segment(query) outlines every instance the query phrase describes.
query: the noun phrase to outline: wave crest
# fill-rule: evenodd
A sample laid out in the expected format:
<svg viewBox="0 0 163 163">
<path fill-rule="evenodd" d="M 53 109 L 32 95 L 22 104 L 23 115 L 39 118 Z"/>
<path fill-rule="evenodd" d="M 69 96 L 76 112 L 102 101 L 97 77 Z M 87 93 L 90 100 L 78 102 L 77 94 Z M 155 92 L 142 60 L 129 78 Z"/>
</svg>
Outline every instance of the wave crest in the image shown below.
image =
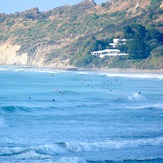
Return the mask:
<svg viewBox="0 0 163 163">
<path fill-rule="evenodd" d="M 145 97 L 138 93 L 134 93 L 126 98 L 129 99 L 127 100 L 134 102 L 138 102 L 145 101 L 147 99 Z"/>
<path fill-rule="evenodd" d="M 115 160 L 110 160 L 98 161 L 94 161 L 88 160 L 87 163 L 117 163 L 115 162 L 120 163 L 126 163 L 124 162 L 129 163 L 140 163 L 138 162 L 143 163 L 149 162 L 152 163 L 162 163 L 163 162 L 163 158 L 143 158 L 139 159 L 129 159 Z"/>
<path fill-rule="evenodd" d="M 25 107 L 21 106 L 0 106 L 0 112 L 15 113 L 13 112 L 20 111 L 26 112 L 30 111 L 30 108 Z"/>
<path fill-rule="evenodd" d="M 56 163 L 85 163 L 87 162 L 83 159 L 76 157 L 64 157 L 60 159 L 55 162 Z"/>
<path fill-rule="evenodd" d="M 98 152 L 111 149 L 111 150 L 124 149 L 129 148 L 127 149 L 135 148 L 143 146 L 162 146 L 163 144 L 163 137 L 158 137 L 156 138 L 137 139 L 133 140 L 109 140 L 98 142 L 66 142 L 50 144 L 42 145 L 38 146 L 22 147 L 0 147 L 0 156 L 3 157 L 12 157 L 20 159 L 46 159 L 55 158 L 58 156 L 64 156 L 70 153 L 89 152 L 97 151 Z M 84 160 L 77 158 L 72 158 L 67 157 L 56 161 L 62 163 L 67 162 L 78 163 L 82 163 L 85 161 Z"/>
<path fill-rule="evenodd" d="M 125 107 L 128 109 L 138 110 L 141 109 L 139 110 L 144 109 L 154 109 L 163 110 L 163 104 L 159 103 L 158 104 L 144 105 L 139 106 L 135 106 Z"/>
<path fill-rule="evenodd" d="M 74 152 L 89 151 L 99 151 L 101 149 L 114 149 L 131 148 L 136 148 L 140 146 L 147 146 L 145 145 L 152 146 L 156 146 L 163 145 L 163 137 L 159 137 L 157 138 L 145 139 L 127 140 L 110 140 L 99 142 L 93 142 L 89 143 L 85 142 L 75 143 L 65 143 L 65 145 L 66 149 Z"/>
<path fill-rule="evenodd" d="M 158 79 L 162 80 L 163 78 L 163 74 L 156 74 L 152 73 L 154 74 L 150 73 L 131 73 L 133 74 L 129 73 L 101 73 L 101 75 L 105 75 L 109 77 L 116 77 L 131 78 L 146 79 Z"/>
</svg>

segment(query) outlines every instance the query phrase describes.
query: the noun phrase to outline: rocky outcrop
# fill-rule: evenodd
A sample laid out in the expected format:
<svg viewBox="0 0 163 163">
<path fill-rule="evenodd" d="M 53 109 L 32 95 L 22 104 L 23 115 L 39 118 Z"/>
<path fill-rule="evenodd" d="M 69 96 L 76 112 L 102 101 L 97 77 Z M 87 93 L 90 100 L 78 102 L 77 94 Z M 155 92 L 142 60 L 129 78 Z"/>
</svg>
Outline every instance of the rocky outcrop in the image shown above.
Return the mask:
<svg viewBox="0 0 163 163">
<path fill-rule="evenodd" d="M 96 5 L 95 1 L 93 0 L 83 0 L 83 3 L 91 3 L 95 5 Z"/>
<path fill-rule="evenodd" d="M 0 45 L 0 64 L 19 64 L 26 65 L 28 61 L 28 58 L 27 53 L 22 53 L 21 55 L 17 55 L 17 51 L 21 48 L 20 47 L 19 45 L 12 45 L 8 42 L 5 43 Z"/>
</svg>

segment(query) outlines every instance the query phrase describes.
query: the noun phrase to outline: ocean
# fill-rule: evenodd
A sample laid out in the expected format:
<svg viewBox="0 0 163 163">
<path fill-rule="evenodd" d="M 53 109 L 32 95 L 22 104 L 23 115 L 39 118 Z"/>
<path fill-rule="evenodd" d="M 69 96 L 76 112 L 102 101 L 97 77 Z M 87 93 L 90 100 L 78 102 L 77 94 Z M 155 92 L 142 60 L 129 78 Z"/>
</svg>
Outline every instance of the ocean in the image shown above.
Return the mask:
<svg viewBox="0 0 163 163">
<path fill-rule="evenodd" d="M 0 66 L 0 163 L 115 163 L 163 163 L 163 74 L 137 73 L 118 73 L 82 71 L 66 71 L 26 67 Z"/>
</svg>

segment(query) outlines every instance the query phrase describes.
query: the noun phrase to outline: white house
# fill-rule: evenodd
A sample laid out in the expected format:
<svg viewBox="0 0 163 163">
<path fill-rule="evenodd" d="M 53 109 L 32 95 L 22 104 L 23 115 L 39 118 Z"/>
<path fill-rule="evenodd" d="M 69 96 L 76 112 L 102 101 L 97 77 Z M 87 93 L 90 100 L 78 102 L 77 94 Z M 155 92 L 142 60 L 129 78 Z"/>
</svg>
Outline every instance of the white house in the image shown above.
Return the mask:
<svg viewBox="0 0 163 163">
<path fill-rule="evenodd" d="M 107 49 L 103 50 L 91 52 L 91 55 L 97 56 L 97 57 L 101 58 L 108 57 L 120 56 L 124 56 L 128 55 L 125 53 L 121 53 L 119 49 Z"/>
<path fill-rule="evenodd" d="M 125 44 L 127 40 L 125 39 L 115 38 L 117 39 L 113 39 L 113 43 L 108 44 L 114 48 L 117 46 L 121 45 L 125 45 Z"/>
</svg>

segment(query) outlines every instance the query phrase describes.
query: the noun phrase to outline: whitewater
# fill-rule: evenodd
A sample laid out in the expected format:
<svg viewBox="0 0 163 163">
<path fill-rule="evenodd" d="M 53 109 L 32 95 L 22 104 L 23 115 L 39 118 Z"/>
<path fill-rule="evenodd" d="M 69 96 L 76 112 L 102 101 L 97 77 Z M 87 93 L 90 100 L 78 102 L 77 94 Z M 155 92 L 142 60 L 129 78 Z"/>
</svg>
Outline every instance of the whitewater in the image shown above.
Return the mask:
<svg viewBox="0 0 163 163">
<path fill-rule="evenodd" d="M 79 71 L 66 71 L 28 67 L 4 66 L 0 66 L 0 163 L 94 163 L 138 163 L 152 163 L 163 162 L 163 74 L 141 73 L 126 73 Z"/>
</svg>

